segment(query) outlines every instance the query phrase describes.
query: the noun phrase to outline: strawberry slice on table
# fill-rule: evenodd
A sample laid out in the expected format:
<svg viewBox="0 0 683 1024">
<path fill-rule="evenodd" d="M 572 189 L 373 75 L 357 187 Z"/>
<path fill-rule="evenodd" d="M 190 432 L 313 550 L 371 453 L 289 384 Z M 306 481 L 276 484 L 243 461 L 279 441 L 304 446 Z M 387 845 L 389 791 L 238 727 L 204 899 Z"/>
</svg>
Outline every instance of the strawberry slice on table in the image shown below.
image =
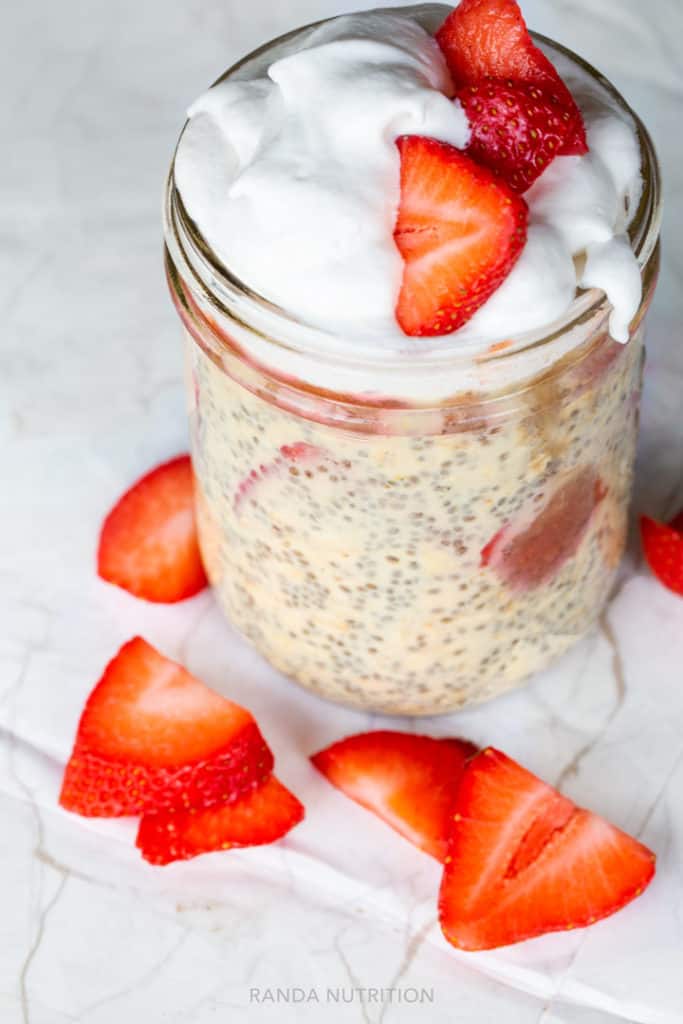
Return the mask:
<svg viewBox="0 0 683 1024">
<path fill-rule="evenodd" d="M 447 836 L 454 803 L 467 759 L 475 754 L 477 748 L 468 742 L 450 738 L 440 739 L 391 731 L 376 731 L 352 736 L 338 742 L 312 756 L 313 765 L 335 786 L 356 802 L 374 813 L 419 848 L 442 861 L 446 854 Z"/>
<path fill-rule="evenodd" d="M 575 555 L 588 529 L 595 511 L 607 493 L 595 467 L 587 466 L 576 470 L 558 486 L 541 507 L 534 502 L 521 512 L 518 519 L 502 527 L 481 551 L 481 567 L 491 567 L 505 583 L 514 590 L 525 591 L 540 586 L 554 577 L 569 559 Z"/>
<path fill-rule="evenodd" d="M 512 270 L 526 242 L 528 209 L 525 202 L 489 171 L 452 146 L 434 139 L 418 136 L 402 136 L 397 142 L 401 157 L 401 189 L 398 215 L 394 237 L 404 262 L 403 278 L 396 310 L 398 322 L 405 333 L 412 336 L 433 336 L 453 332 L 466 323 L 497 289 Z"/>
<path fill-rule="evenodd" d="M 613 913 L 641 894 L 655 873 L 655 857 L 646 847 L 593 813 L 580 808 L 505 755 L 489 747 L 471 761 L 460 786 L 439 899 L 440 922 L 445 936 L 454 946 L 464 950 L 480 950 L 507 945 L 553 931 L 584 927 Z"/>
<path fill-rule="evenodd" d="M 436 38 L 445 57 L 457 88 L 464 86 L 481 84 L 489 78 L 536 85 L 555 101 L 557 109 L 567 126 L 567 133 L 559 152 L 563 155 L 582 155 L 588 151 L 585 130 L 581 113 L 569 90 L 551 62 L 534 43 L 529 33 L 518 4 L 513 0 L 461 0 L 438 31 Z"/>
<path fill-rule="evenodd" d="M 569 138 L 571 125 L 566 119 L 567 108 L 551 93 L 532 83 L 488 79 L 480 83 L 468 85 L 459 90 L 458 95 L 470 123 L 471 138 L 466 151 L 474 160 L 499 174 L 506 183 L 517 192 L 525 192 L 559 153 Z"/>
<path fill-rule="evenodd" d="M 259 787 L 244 795 L 232 804 L 206 809 L 145 814 L 141 819 L 136 844 L 145 859 L 154 865 L 165 865 L 174 861 L 190 859 L 201 854 L 235 848 L 268 844 L 281 838 L 304 818 L 304 806 L 276 777 L 272 776 Z"/>
<path fill-rule="evenodd" d="M 643 516 L 640 523 L 642 543 L 646 559 L 652 571 L 662 584 L 675 593 L 683 597 L 683 511 L 667 525 L 656 521 L 649 517 Z"/>
<path fill-rule="evenodd" d="M 115 817 L 168 808 L 204 807 L 237 799 L 261 783 L 272 771 L 273 757 L 249 711 L 217 694 L 139 637 L 127 642 L 109 664 L 88 699 L 80 720 L 72 754 L 66 768 L 59 802 L 65 809 L 86 816 Z"/>
<path fill-rule="evenodd" d="M 98 549 L 98 572 L 101 578 L 126 590 L 135 596 L 154 602 L 173 603 L 195 595 L 208 584 L 199 550 L 194 505 L 194 481 L 189 455 L 183 455 L 163 464 L 144 476 L 122 496 L 103 524 Z"/>
</svg>

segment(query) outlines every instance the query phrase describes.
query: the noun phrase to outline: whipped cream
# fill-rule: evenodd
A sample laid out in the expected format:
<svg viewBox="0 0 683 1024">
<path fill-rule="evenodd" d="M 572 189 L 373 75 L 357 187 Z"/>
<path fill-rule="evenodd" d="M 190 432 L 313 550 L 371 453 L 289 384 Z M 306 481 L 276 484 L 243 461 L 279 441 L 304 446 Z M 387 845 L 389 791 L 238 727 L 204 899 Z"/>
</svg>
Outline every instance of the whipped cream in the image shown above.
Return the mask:
<svg viewBox="0 0 683 1024">
<path fill-rule="evenodd" d="M 392 239 L 399 199 L 400 159 L 394 140 L 402 134 L 425 134 L 464 149 L 469 139 L 470 127 L 460 103 L 453 100 L 453 85 L 443 57 L 433 37 L 434 7 L 427 16 L 418 8 L 341 16 L 290 38 L 265 60 L 256 60 L 214 86 L 193 104 L 174 159 L 175 181 L 187 211 L 220 261 L 246 286 L 302 321 L 340 338 L 345 350 L 356 342 L 358 351 L 393 354 L 437 350 L 445 339 L 414 339 L 404 336 L 393 315 L 402 277 L 402 260 Z M 618 341 L 628 341 L 628 326 L 641 300 L 641 276 L 625 232 L 641 193 L 640 154 L 634 125 L 606 89 L 569 59 L 547 51 L 583 111 L 590 153 L 584 157 L 558 157 L 525 195 L 529 208 L 529 238 L 520 259 L 502 286 L 464 327 L 447 338 L 469 352 L 517 334 L 549 326 L 566 314 L 580 287 L 603 289 L 612 305 L 611 332 Z"/>
</svg>

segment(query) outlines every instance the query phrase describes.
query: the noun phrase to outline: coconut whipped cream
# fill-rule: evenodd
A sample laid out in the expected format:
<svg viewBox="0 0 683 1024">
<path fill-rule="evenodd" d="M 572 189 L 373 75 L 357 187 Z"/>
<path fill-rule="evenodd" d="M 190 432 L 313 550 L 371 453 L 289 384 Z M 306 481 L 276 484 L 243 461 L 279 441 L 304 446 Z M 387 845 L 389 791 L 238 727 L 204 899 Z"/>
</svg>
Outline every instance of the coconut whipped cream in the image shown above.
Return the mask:
<svg viewBox="0 0 683 1024">
<path fill-rule="evenodd" d="M 175 156 L 175 181 L 189 215 L 220 261 L 247 286 L 305 323 L 341 337 L 346 349 L 356 341 L 360 350 L 394 355 L 444 345 L 444 339 L 406 338 L 393 314 L 402 278 L 402 261 L 392 238 L 399 200 L 400 161 L 395 139 L 402 134 L 428 135 L 463 149 L 469 140 L 469 124 L 460 103 L 453 100 L 453 85 L 444 59 L 432 35 L 434 8 L 428 21 L 416 7 L 400 12 L 378 11 L 342 16 L 294 36 L 265 61 L 255 61 L 210 89 L 193 104 Z M 612 304 L 611 332 L 618 341 L 628 341 L 628 326 L 641 300 L 641 276 L 625 232 L 641 192 L 640 154 L 634 126 L 606 89 L 569 59 L 548 51 L 583 112 L 590 151 L 585 157 L 558 157 L 525 195 L 529 208 L 528 244 L 511 274 L 468 324 L 447 338 L 468 350 L 550 325 L 567 313 L 579 287 L 602 289 Z"/>
</svg>

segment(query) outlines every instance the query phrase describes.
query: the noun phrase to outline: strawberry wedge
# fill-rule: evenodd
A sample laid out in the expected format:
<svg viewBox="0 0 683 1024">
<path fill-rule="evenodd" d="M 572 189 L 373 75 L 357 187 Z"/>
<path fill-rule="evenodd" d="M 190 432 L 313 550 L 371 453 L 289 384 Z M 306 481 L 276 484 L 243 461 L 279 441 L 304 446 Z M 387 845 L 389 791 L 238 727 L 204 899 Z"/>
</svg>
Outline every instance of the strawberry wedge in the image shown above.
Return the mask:
<svg viewBox="0 0 683 1024">
<path fill-rule="evenodd" d="M 509 80 L 488 79 L 482 83 L 467 85 L 459 90 L 457 94 L 470 123 L 471 138 L 466 151 L 475 161 L 488 167 L 517 192 L 525 192 L 550 164 L 567 143 L 572 127 L 567 110 L 553 94 L 532 83 L 515 83 Z"/>
<path fill-rule="evenodd" d="M 116 817 L 172 808 L 203 807 L 235 800 L 261 783 L 270 774 L 274 759 L 249 711 L 220 696 L 138 637 L 125 644 L 108 666 L 89 697 L 79 723 L 73 750 L 65 771 L 59 803 L 66 809 L 84 816 Z"/>
<path fill-rule="evenodd" d="M 648 563 L 653 573 L 662 584 L 674 593 L 683 596 L 683 511 L 668 524 L 660 523 L 649 517 L 642 516 L 640 525 L 643 549 Z"/>
<path fill-rule="evenodd" d="M 264 463 L 253 469 L 240 482 L 235 493 L 234 502 L 234 509 L 239 512 L 245 504 L 254 499 L 259 491 L 259 485 L 271 478 L 284 476 L 288 473 L 297 474 L 302 471 L 311 471 L 318 464 L 328 462 L 329 458 L 322 449 L 304 442 L 297 442 L 293 444 L 281 446 L 276 455 L 271 461 Z"/>
<path fill-rule="evenodd" d="M 452 146 L 434 139 L 417 136 L 402 136 L 397 143 L 401 157 L 400 202 L 394 237 L 404 263 L 403 277 L 395 317 L 408 336 L 431 336 L 447 334 L 463 326 L 499 287 L 513 268 L 526 242 L 528 210 L 525 201 L 489 171 Z"/>
<path fill-rule="evenodd" d="M 554 66 L 532 40 L 516 0 L 461 0 L 438 31 L 436 38 L 447 62 L 458 91 L 464 86 L 483 84 L 488 79 L 533 85 L 541 89 L 560 115 L 567 128 L 559 153 L 563 155 L 582 155 L 588 151 L 584 124 L 579 108 Z"/>
<path fill-rule="evenodd" d="M 191 597 L 207 586 L 207 579 L 199 551 L 194 505 L 194 484 L 190 457 L 184 454 L 158 467 L 143 477 L 123 495 L 107 517 L 102 528 L 98 552 L 98 573 L 101 578 L 151 602 L 172 603 Z"/>
<path fill-rule="evenodd" d="M 416 846 L 441 861 L 445 859 L 449 824 L 455 800 L 467 759 L 476 753 L 476 747 L 467 742 L 454 739 L 439 739 L 390 731 L 377 731 L 352 736 L 336 743 L 312 756 L 312 763 L 329 781 L 357 803 L 374 813 Z"/>
<path fill-rule="evenodd" d="M 587 532 L 595 512 L 608 493 L 595 467 L 587 466 L 574 471 L 559 483 L 541 505 L 533 501 L 522 510 L 516 519 L 502 527 L 481 551 L 481 566 L 492 568 L 511 589 L 521 591 L 531 590 L 553 579 L 577 552 Z"/>
<path fill-rule="evenodd" d="M 304 818 L 304 806 L 276 777 L 272 776 L 261 785 L 231 804 L 198 811 L 161 812 L 145 814 L 141 820 L 136 841 L 144 859 L 155 865 L 165 865 L 177 860 L 186 860 L 205 853 L 249 846 L 269 844 L 281 838 Z"/>
<path fill-rule="evenodd" d="M 480 950 L 508 945 L 553 931 L 584 927 L 617 911 L 643 892 L 655 873 L 655 857 L 646 847 L 594 814 L 580 808 L 505 755 L 489 748 L 477 755 L 468 765 L 459 790 L 439 899 L 440 923 L 445 936 L 454 946 L 464 950 Z"/>
</svg>

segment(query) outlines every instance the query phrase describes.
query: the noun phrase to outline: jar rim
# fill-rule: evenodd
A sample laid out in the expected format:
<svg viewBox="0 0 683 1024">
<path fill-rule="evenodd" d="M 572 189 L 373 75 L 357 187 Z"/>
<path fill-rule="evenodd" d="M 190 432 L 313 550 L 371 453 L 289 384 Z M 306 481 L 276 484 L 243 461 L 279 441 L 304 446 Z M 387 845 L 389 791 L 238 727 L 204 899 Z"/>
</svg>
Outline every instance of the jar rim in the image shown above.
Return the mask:
<svg viewBox="0 0 683 1024">
<path fill-rule="evenodd" d="M 460 364 L 470 365 L 474 357 L 466 345 L 459 351 L 450 346 L 445 353 L 433 350 L 369 354 L 351 344 L 342 354 L 337 348 L 332 356 L 320 341 L 337 333 L 308 323 L 255 291 L 233 274 L 218 258 L 185 208 L 174 174 L 176 148 L 166 183 L 164 202 L 164 232 L 167 254 L 174 271 L 189 288 L 198 306 L 206 308 L 216 316 L 240 325 L 275 351 L 280 349 L 319 365 L 326 364 L 348 370 L 373 368 L 386 377 L 392 370 L 424 369 L 432 373 L 442 365 L 452 370 Z M 629 223 L 627 232 L 642 275 L 647 271 L 657 248 L 661 223 L 661 171 L 651 136 L 641 119 L 612 83 L 588 62 L 566 47 L 539 33 L 531 33 L 534 39 L 570 59 L 602 86 L 633 121 L 640 151 L 643 186 L 638 206 Z M 505 347 L 490 345 L 486 351 L 476 350 L 476 364 L 506 365 L 532 351 L 551 346 L 554 341 L 598 316 L 606 317 L 611 308 L 604 291 L 593 289 L 579 290 L 567 312 L 553 324 L 517 334 L 506 332 Z M 244 56 L 224 72 L 213 84 L 217 84 L 275 47 L 330 20 L 322 19 L 279 36 Z M 234 351 L 229 339 L 220 337 L 215 341 Z M 631 329 L 636 329 L 644 311 L 642 304 Z M 288 329 L 293 329 L 293 339 L 286 336 Z"/>
</svg>

